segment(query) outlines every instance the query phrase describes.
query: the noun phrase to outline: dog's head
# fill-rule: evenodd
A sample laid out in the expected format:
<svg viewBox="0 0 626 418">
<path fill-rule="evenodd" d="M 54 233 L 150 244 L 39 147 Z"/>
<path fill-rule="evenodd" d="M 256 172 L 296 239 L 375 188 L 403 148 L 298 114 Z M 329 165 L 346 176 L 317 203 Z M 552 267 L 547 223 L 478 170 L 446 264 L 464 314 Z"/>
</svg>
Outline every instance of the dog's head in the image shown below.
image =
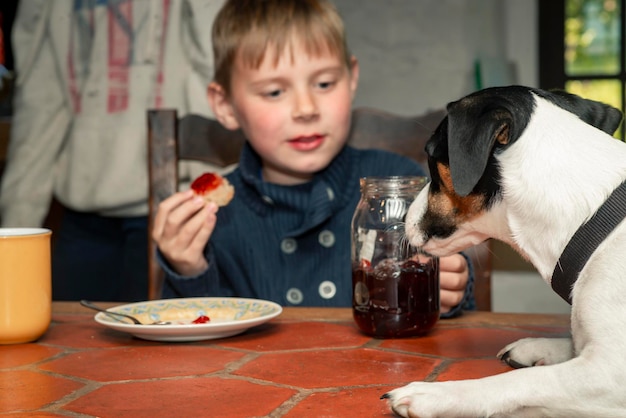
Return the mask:
<svg viewBox="0 0 626 418">
<path fill-rule="evenodd" d="M 479 91 L 449 104 L 447 108 L 448 114 L 438 127 L 426 145 L 426 149 L 431 177 L 431 183 L 418 197 L 410 208 L 406 222 L 407 235 L 412 245 L 423 246 L 431 240 L 445 241 L 445 244 L 430 244 L 440 255 L 461 250 L 482 241 L 490 236 L 491 231 L 486 232 L 475 222 L 501 198 L 500 171 L 496 157 L 521 137 L 535 111 L 537 98 L 544 99 L 577 116 L 584 122 L 613 135 L 623 118 L 620 111 L 605 104 L 589 100 L 561 91 L 547 91 L 519 86 L 491 88 Z M 465 233 L 459 230 L 465 227 Z"/>
</svg>

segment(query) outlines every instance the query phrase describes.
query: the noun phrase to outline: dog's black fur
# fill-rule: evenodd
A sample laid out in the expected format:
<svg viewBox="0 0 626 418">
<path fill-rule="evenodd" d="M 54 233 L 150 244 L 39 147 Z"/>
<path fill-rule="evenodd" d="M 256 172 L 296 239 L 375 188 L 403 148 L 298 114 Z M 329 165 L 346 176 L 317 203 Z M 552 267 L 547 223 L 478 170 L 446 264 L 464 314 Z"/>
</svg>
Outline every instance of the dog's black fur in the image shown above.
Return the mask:
<svg viewBox="0 0 626 418">
<path fill-rule="evenodd" d="M 492 151 L 493 146 L 503 149 L 518 139 L 525 129 L 535 106 L 529 91 L 543 97 L 558 106 L 578 116 L 581 120 L 610 134 L 615 132 L 622 120 L 622 112 L 603 103 L 589 100 L 583 100 L 579 97 L 561 90 L 547 91 L 519 86 L 489 88 L 470 95 L 447 106 L 448 115 L 443 123 L 447 123 L 446 132 L 453 132 L 446 142 L 438 138 L 444 130 L 439 127 L 434 136 L 426 145 L 426 149 L 432 160 L 439 161 L 449 160 L 450 168 L 455 189 L 460 196 L 466 196 L 474 190 L 481 178 L 488 177 L 493 173 L 485 172 L 488 159 L 500 150 Z M 473 126 L 473 131 L 468 132 L 463 128 Z M 444 149 L 441 145 L 446 144 L 448 149 Z"/>
<path fill-rule="evenodd" d="M 429 169 L 432 177 L 431 188 L 436 193 L 441 183 L 435 164 L 442 163 L 449 165 L 455 191 L 460 196 L 465 197 L 472 193 L 484 196 L 487 209 L 501 194 L 500 175 L 495 156 L 517 140 L 524 131 L 535 108 L 535 104 L 529 91 L 576 115 L 582 120 L 610 134 L 614 133 L 622 121 L 622 112 L 601 102 L 584 100 L 577 96 L 561 90 L 548 91 L 521 86 L 487 88 L 447 105 L 448 114 L 438 127 L 426 145 L 426 151 L 429 156 Z M 446 237 L 453 233 L 456 225 L 439 225 L 428 230 L 436 237 Z"/>
</svg>

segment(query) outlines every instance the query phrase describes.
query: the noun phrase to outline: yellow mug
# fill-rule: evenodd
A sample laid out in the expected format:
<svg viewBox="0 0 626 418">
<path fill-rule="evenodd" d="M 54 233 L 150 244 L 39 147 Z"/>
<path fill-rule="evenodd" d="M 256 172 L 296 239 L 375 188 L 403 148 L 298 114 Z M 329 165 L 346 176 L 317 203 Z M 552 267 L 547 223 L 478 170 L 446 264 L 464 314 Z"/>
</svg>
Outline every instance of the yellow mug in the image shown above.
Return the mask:
<svg viewBox="0 0 626 418">
<path fill-rule="evenodd" d="M 0 344 L 11 344 L 31 342 L 41 337 L 47 330 L 51 320 L 51 265 L 50 244 L 51 230 L 43 228 L 0 228 Z"/>
</svg>

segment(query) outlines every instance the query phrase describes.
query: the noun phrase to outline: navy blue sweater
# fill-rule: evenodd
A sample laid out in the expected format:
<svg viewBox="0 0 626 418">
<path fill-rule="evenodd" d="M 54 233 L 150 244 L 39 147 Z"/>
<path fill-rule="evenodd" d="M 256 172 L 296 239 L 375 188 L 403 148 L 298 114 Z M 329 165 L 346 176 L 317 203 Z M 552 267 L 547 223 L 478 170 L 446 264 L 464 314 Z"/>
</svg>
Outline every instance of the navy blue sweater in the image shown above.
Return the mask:
<svg viewBox="0 0 626 418">
<path fill-rule="evenodd" d="M 159 257 L 167 273 L 163 297 L 220 296 L 250 297 L 274 301 L 284 306 L 351 306 L 352 298 L 351 263 L 351 220 L 360 196 L 359 179 L 365 176 L 409 175 L 426 175 L 420 165 L 405 157 L 379 150 L 357 150 L 347 145 L 328 167 L 315 175 L 312 181 L 303 185 L 284 186 L 263 182 L 261 178 L 261 160 L 248 144 L 243 149 L 238 168 L 227 176 L 236 191 L 232 202 L 218 211 L 217 224 L 205 251 L 210 268 L 197 277 L 180 277 Z M 471 276 L 466 296 L 471 295 Z"/>
</svg>

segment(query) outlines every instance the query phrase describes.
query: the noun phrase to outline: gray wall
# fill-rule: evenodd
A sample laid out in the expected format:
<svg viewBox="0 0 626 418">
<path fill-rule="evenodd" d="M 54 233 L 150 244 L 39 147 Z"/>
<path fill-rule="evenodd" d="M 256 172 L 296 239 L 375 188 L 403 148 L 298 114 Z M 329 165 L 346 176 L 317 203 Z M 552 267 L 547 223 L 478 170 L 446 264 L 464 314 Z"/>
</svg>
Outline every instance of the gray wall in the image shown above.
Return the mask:
<svg viewBox="0 0 626 418">
<path fill-rule="evenodd" d="M 477 59 L 483 60 L 483 73 L 489 78 L 483 86 L 513 82 L 533 86 L 537 85 L 537 46 L 536 0 L 334 0 L 346 24 L 349 45 L 360 63 L 361 81 L 355 104 L 377 107 L 403 114 L 419 114 L 431 109 L 443 108 L 447 102 L 458 99 L 476 89 L 474 64 Z M 514 74 L 492 73 L 492 69 L 499 70 L 508 63 L 514 66 Z"/>
</svg>

